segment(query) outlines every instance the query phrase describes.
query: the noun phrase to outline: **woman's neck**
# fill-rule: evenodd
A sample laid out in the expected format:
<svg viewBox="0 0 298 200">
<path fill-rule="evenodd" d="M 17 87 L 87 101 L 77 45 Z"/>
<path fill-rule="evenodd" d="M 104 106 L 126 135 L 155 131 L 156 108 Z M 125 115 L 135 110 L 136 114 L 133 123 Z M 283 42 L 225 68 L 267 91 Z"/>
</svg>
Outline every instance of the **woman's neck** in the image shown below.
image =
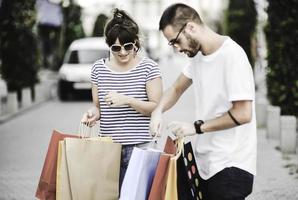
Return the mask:
<svg viewBox="0 0 298 200">
<path fill-rule="evenodd" d="M 127 62 L 123 63 L 117 61 L 116 59 L 112 58 L 107 62 L 107 64 L 113 71 L 122 72 L 128 71 L 133 68 L 139 63 L 141 59 L 137 56 L 134 58 L 133 58 Z"/>
</svg>

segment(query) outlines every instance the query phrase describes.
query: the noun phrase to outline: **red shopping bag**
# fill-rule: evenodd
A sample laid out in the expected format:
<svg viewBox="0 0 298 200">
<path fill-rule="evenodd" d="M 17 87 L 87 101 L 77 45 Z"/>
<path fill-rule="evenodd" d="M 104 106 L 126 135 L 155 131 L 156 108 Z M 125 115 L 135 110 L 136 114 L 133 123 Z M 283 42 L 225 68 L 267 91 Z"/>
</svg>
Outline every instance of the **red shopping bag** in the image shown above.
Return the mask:
<svg viewBox="0 0 298 200">
<path fill-rule="evenodd" d="M 176 153 L 176 146 L 173 140 L 169 137 L 168 136 L 164 149 L 165 154 L 161 154 L 157 167 L 155 175 L 153 181 L 148 200 L 164 200 L 165 196 L 166 185 L 168 172 L 168 168 L 169 162 L 171 155 Z"/>
<path fill-rule="evenodd" d="M 55 200 L 56 198 L 56 175 L 57 165 L 58 147 L 59 141 L 60 141 L 67 137 L 72 137 L 70 138 L 78 137 L 80 137 L 76 135 L 64 134 L 54 130 L 51 137 L 47 152 L 44 163 L 39 182 L 37 188 L 35 196 L 39 199 L 42 200 Z"/>
</svg>

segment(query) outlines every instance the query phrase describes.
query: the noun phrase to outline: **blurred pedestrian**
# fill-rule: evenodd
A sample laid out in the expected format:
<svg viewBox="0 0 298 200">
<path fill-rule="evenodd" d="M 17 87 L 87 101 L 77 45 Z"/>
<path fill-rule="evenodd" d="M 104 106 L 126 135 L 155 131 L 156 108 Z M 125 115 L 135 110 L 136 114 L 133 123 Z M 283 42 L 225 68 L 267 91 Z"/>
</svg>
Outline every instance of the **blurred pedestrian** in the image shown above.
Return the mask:
<svg viewBox="0 0 298 200">
<path fill-rule="evenodd" d="M 210 200 L 219 200 L 244 199 L 252 192 L 253 180 L 256 173 L 256 131 L 255 108 L 255 89 L 252 69 L 245 52 L 237 43 L 227 36 L 220 35 L 210 29 L 207 25 L 203 23 L 198 13 L 192 8 L 186 5 L 178 3 L 170 6 L 164 11 L 160 20 L 159 27 L 165 37 L 169 42 L 168 44 L 180 53 L 184 53 L 191 58 L 190 66 L 186 66 L 175 82 L 163 95 L 161 100 L 156 108 L 152 113 L 150 127 L 152 135 L 159 134 L 161 130 L 162 113 L 174 106 L 184 92 L 193 84 L 194 88 L 196 118 L 193 123 L 181 122 L 172 122 L 167 126 L 177 137 L 197 135 L 194 149 L 201 179 L 200 184 L 203 190 L 203 199 Z"/>
<path fill-rule="evenodd" d="M 39 39 L 42 58 L 42 63 L 44 68 L 48 69 L 52 69 L 57 66 L 53 66 L 58 63 L 58 53 L 57 55 L 58 50 L 60 35 L 62 25 L 63 21 L 63 16 L 61 2 L 56 3 L 52 1 L 46 0 L 36 0 L 37 20 L 37 27 Z"/>
<path fill-rule="evenodd" d="M 108 58 L 98 60 L 93 66 L 91 74 L 92 92 L 94 107 L 90 109 L 83 115 L 82 122 L 88 122 L 93 126 L 98 119 L 100 122 L 100 134 L 107 136 L 111 136 L 115 142 L 123 144 L 122 153 L 120 175 L 120 187 L 134 146 L 147 146 L 153 139 L 149 132 L 150 115 L 160 99 L 162 92 L 162 85 L 160 69 L 154 61 L 146 57 L 141 57 L 138 53 L 140 48 L 139 29 L 135 21 L 123 10 L 115 9 L 112 19 L 105 25 L 105 34 L 106 42 L 110 48 L 110 54 Z"/>
</svg>

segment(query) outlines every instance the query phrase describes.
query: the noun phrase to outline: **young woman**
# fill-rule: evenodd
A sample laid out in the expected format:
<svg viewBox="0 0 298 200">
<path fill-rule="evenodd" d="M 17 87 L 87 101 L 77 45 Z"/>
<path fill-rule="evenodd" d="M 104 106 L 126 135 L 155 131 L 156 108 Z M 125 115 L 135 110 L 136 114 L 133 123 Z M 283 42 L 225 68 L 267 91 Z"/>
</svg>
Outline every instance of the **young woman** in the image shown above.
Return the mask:
<svg viewBox="0 0 298 200">
<path fill-rule="evenodd" d="M 93 65 L 91 74 L 92 90 L 92 95 L 94 106 L 83 115 L 82 122 L 89 123 L 92 127 L 98 119 L 100 122 L 100 134 L 111 136 L 115 142 L 119 142 L 123 145 L 121 158 L 120 181 L 121 186 L 131 154 L 134 146 L 143 146 L 151 142 L 152 138 L 149 132 L 150 113 L 154 110 L 162 94 L 162 85 L 160 69 L 154 61 L 146 57 L 141 57 L 137 54 L 140 48 L 139 33 L 139 28 L 135 21 L 122 10 L 115 9 L 113 17 L 107 24 L 105 28 L 105 34 L 106 42 L 110 48 L 110 58 L 100 59 Z"/>
</svg>

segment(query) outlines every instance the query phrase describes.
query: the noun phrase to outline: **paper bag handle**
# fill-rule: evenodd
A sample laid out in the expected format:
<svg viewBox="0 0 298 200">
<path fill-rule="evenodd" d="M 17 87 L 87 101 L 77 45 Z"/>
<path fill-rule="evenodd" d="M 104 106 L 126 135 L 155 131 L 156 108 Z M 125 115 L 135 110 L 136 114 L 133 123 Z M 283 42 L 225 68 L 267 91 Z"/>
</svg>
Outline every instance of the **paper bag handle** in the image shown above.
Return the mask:
<svg viewBox="0 0 298 200">
<path fill-rule="evenodd" d="M 82 138 L 91 137 L 96 137 L 97 135 L 94 127 L 89 126 L 89 122 L 85 123 L 82 123 L 82 121 L 79 125 L 78 131 L 78 135 Z"/>
</svg>

